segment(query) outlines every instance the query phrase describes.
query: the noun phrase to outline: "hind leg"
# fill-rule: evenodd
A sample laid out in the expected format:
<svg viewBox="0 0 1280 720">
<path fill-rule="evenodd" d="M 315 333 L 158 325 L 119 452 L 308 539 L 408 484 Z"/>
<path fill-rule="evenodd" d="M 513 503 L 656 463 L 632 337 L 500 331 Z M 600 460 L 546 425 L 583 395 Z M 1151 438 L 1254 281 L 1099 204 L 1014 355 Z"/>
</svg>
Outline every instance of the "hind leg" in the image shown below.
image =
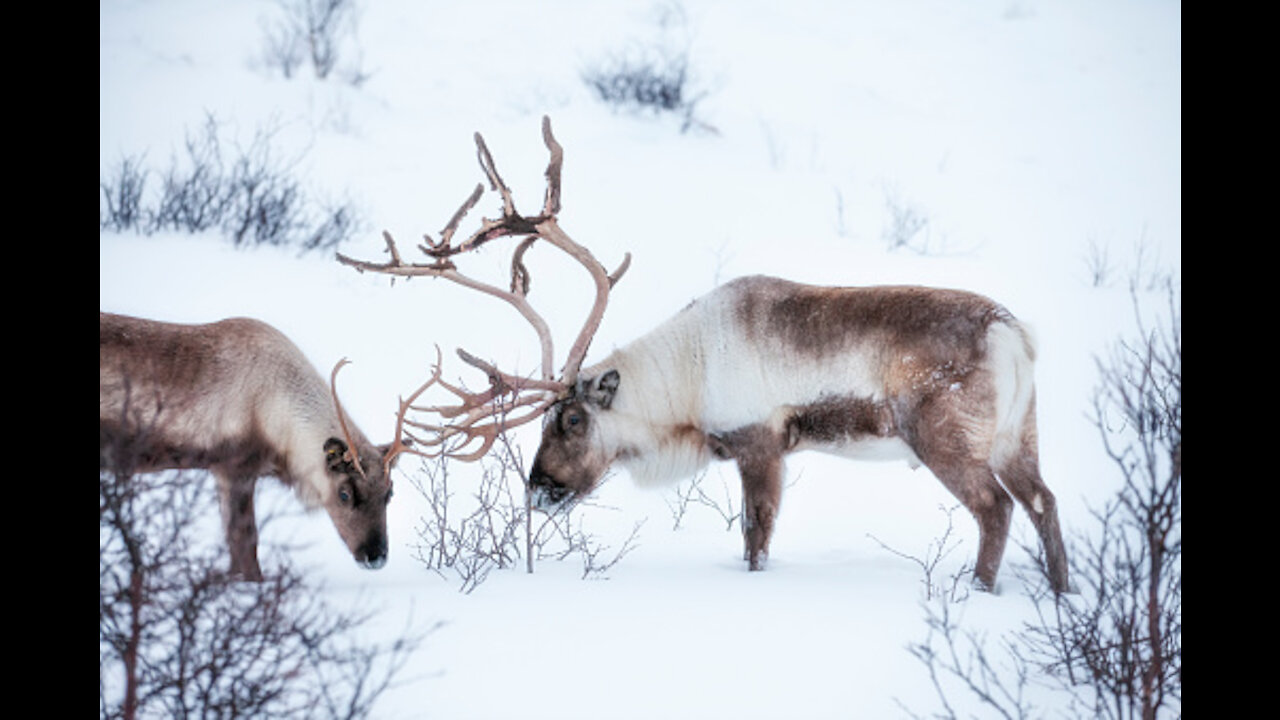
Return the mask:
<svg viewBox="0 0 1280 720">
<path fill-rule="evenodd" d="M 994 469 L 1003 484 L 1025 509 L 1037 530 L 1045 554 L 1046 570 L 1051 588 L 1058 593 L 1069 592 L 1068 565 L 1056 507 L 1056 499 L 1043 481 L 1039 468 L 1034 425 L 1029 424 L 1024 430 L 1018 452 Z"/>
<path fill-rule="evenodd" d="M 993 591 L 1007 542 L 1014 502 L 987 465 L 989 453 L 989 434 L 965 415 L 966 397 L 949 393 L 925 401 L 907 428 L 912 448 L 920 460 L 971 513 L 979 525 L 979 545 L 974 574 L 976 584 L 984 590 Z"/>
<path fill-rule="evenodd" d="M 1007 542 L 1012 517 L 1013 501 L 988 468 L 976 462 L 954 463 L 925 463 L 934 474 L 971 513 L 979 525 L 979 546 L 974 573 L 976 583 L 981 589 L 993 592 Z"/>
</svg>

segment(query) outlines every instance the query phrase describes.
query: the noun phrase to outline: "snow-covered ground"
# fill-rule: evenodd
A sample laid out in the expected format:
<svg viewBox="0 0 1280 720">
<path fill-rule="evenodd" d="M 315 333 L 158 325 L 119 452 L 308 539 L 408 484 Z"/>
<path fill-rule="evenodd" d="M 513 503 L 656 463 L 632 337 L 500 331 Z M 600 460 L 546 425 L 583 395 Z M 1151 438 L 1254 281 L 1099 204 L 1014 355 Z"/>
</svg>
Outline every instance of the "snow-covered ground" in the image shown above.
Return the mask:
<svg viewBox="0 0 1280 720">
<path fill-rule="evenodd" d="M 278 14 L 277 4 L 249 0 L 101 1 L 100 173 L 106 177 L 122 156 L 144 154 L 149 167 L 162 170 L 210 115 L 246 144 L 264 128 L 310 190 L 359 206 L 369 226 L 341 251 L 380 260 L 384 228 L 408 246 L 424 232 L 434 236 L 480 178 L 471 133 L 482 132 L 522 210 L 540 204 L 546 158 L 538 122 L 547 113 L 565 150 L 562 226 L 610 267 L 631 251 L 633 265 L 615 291 L 591 357 L 638 336 L 726 278 L 761 272 L 822 284 L 914 283 L 968 288 L 996 298 L 1037 329 L 1041 464 L 1069 534 L 1089 530 L 1088 504 L 1098 505 L 1119 487 L 1087 416 L 1097 356 L 1134 322 L 1127 278 L 1181 272 L 1181 3 L 1155 0 L 684 1 L 679 3 L 480 0 L 466 3 L 364 2 L 344 61 L 368 75 L 358 86 L 337 77 L 284 79 L 261 62 L 265 20 Z M 605 485 L 583 522 L 606 540 L 643 522 L 636 548 L 601 579 L 581 580 L 574 561 L 495 573 L 468 595 L 411 557 L 423 501 L 401 480 L 391 511 L 392 557 L 377 573 L 356 568 L 322 513 L 272 525 L 266 538 L 308 539 L 302 558 L 337 601 L 357 597 L 381 607 L 375 633 L 440 622 L 380 709 L 386 718 L 885 718 L 936 708 L 928 676 L 905 646 L 924 637 L 920 569 L 880 545 L 919 555 L 945 531 L 952 497 L 924 470 L 803 455 L 793 458 L 768 572 L 746 573 L 739 536 L 708 509 L 694 508 L 674 531 L 667 490 L 635 488 L 622 472 Z M 465 348 L 508 367 L 531 367 L 537 346 L 533 334 L 508 307 L 440 281 L 397 282 L 356 273 L 328 255 L 267 248 L 237 250 L 217 236 L 101 234 L 99 309 L 190 323 L 247 314 L 277 325 L 325 372 L 344 356 L 353 361 L 340 380 L 345 404 L 371 439 L 390 438 L 396 398 L 422 382 L 439 346 Z M 580 75 L 629 45 L 661 43 L 688 50 L 702 128 L 681 134 L 679 119 L 618 112 L 592 98 Z M 535 298 L 566 349 L 590 292 L 570 266 L 544 249 L 530 256 Z M 966 625 L 997 635 L 1029 616 L 1018 571 L 1030 568 L 1025 552 L 1010 545 L 997 594 L 975 594 L 960 606 Z M 930 252 L 889 251 L 886 236 L 909 212 L 921 220 Z M 938 572 L 956 572 L 976 551 L 976 527 L 957 512 L 959 546 Z M 499 273 L 509 245 L 495 246 L 473 260 L 476 273 Z M 1102 248 L 1115 272 L 1101 287 L 1089 276 Z M 713 491 L 736 482 L 730 467 L 715 467 L 705 482 Z M 1033 541 L 1030 523 L 1018 510 L 1014 538 Z M 489 194 L 473 215 L 493 215 L 497 201 Z M 519 434 L 531 457 L 537 430 Z"/>
</svg>

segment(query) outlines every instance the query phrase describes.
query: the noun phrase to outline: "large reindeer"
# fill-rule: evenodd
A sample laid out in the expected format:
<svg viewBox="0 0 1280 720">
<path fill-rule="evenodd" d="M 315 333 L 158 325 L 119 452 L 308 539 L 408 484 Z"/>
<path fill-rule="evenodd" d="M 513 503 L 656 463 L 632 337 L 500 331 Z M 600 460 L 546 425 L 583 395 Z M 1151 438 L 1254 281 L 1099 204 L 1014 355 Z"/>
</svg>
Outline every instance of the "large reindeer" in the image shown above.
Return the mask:
<svg viewBox="0 0 1280 720">
<path fill-rule="evenodd" d="M 580 367 L 619 271 L 609 276 L 589 252 L 569 239 L 557 223 L 562 152 L 544 117 L 544 139 L 551 153 L 546 200 L 541 215 L 519 216 L 480 136 L 476 136 L 481 166 L 504 201 L 502 219 L 483 221 L 480 229 L 456 247 L 450 242 L 460 220 L 484 190 L 479 186 L 446 227 L 441 239 L 421 248 L 433 261 L 422 264 L 404 263 L 390 235 L 384 235 L 392 260 L 382 264 L 339 258 L 355 268 L 403 276 L 443 276 L 508 301 L 532 322 L 542 342 L 543 375 L 536 379 L 515 378 L 460 350 L 463 360 L 487 373 L 491 387 L 480 394 L 449 387 L 461 400 L 460 406 L 420 408 L 444 415 L 442 423 L 407 422 L 435 434 L 433 439 L 413 438 L 438 453 L 473 461 L 490 447 L 496 434 L 545 414 L 542 440 L 528 480 L 535 506 L 551 512 L 592 492 L 610 466 L 621 465 L 638 481 L 670 481 L 685 478 L 715 459 L 735 461 L 742 477 L 745 557 L 751 570 L 763 570 L 780 505 L 785 456 L 807 449 L 856 458 L 898 458 L 927 467 L 975 516 L 981 533 L 975 575 L 978 586 L 994 590 L 1016 500 L 1027 510 L 1041 537 L 1051 586 L 1060 593 L 1068 589 L 1067 565 L 1054 499 L 1039 473 L 1033 378 L 1034 345 L 1027 329 L 999 304 L 973 293 L 921 287 L 828 288 L 760 276 L 738 279 L 697 300 L 661 326 L 585 369 Z M 551 379 L 552 348 L 544 320 L 527 304 L 528 274 L 520 258 L 538 238 L 566 251 L 589 271 L 597 288 L 595 303 L 558 379 Z M 458 274 L 451 258 L 507 234 L 527 237 L 513 255 L 511 290 L 505 291 Z M 440 381 L 440 366 L 419 392 Z"/>
<path fill-rule="evenodd" d="M 386 509 L 391 495 L 390 468 L 403 445 L 373 446 L 342 410 L 333 384 L 345 360 L 335 365 L 328 385 L 290 340 L 270 325 L 244 317 L 197 325 L 175 324 L 101 312 L 100 317 L 100 470 L 131 474 L 173 469 L 209 469 L 216 479 L 232 574 L 253 581 L 263 579 L 257 556 L 258 533 L 254 509 L 256 479 L 272 474 L 291 487 L 307 507 L 323 506 L 357 562 L 368 568 L 382 568 L 388 556 Z"/>
</svg>

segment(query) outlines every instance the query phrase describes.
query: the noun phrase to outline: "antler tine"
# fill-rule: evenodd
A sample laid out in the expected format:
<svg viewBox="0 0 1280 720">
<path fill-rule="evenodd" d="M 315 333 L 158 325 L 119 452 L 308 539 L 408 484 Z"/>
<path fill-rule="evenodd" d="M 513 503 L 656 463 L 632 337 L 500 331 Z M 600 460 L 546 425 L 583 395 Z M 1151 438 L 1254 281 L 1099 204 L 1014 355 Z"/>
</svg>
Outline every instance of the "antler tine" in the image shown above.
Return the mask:
<svg viewBox="0 0 1280 720">
<path fill-rule="evenodd" d="M 503 217 L 518 216 L 510 190 L 497 172 L 496 166 L 481 133 L 477 132 L 473 135 L 477 146 L 477 154 L 480 165 L 490 181 L 490 188 L 499 192 L 503 201 Z"/>
<path fill-rule="evenodd" d="M 626 254 L 623 261 L 614 273 L 609 274 L 587 249 L 575 243 L 557 227 L 551 227 L 544 237 L 563 249 L 587 269 L 596 285 L 596 297 L 592 307 L 574 343 L 571 347 L 561 374 L 561 383 L 571 387 L 575 382 L 592 340 L 602 320 L 608 301 L 609 291 L 630 266 L 630 253 Z"/>
<path fill-rule="evenodd" d="M 431 377 L 406 398 L 400 398 L 396 421 L 394 439 L 391 447 L 384 456 L 383 462 L 384 470 L 384 475 L 389 475 L 389 471 L 395 459 L 404 452 L 429 456 L 413 448 L 414 442 L 422 442 L 407 433 L 404 428 L 406 423 L 411 425 L 416 424 L 411 420 L 406 420 L 406 416 L 416 399 L 434 384 L 441 381 L 443 363 L 440 348 L 436 345 L 437 361 L 434 367 Z M 405 441 L 406 436 L 411 440 Z"/>
<path fill-rule="evenodd" d="M 546 172 L 547 184 L 543 212 L 544 217 L 555 217 L 561 209 L 560 200 L 561 175 L 563 159 L 563 149 L 552 133 L 549 116 L 543 116 L 542 125 L 543 138 L 550 154 L 550 158 Z"/>
<path fill-rule="evenodd" d="M 588 249 L 572 240 L 559 226 L 555 216 L 560 208 L 560 181 L 563 159 L 563 148 L 554 137 L 549 117 L 544 116 L 542 125 L 543 139 L 551 155 L 546 174 L 548 185 L 544 207 L 546 220 L 539 225 L 539 235 L 577 260 L 590 274 L 596 286 L 596 296 L 592 307 L 568 355 L 561 373 L 561 382 L 568 386 L 572 386 L 594 335 L 603 317 L 610 291 L 630 266 L 631 256 L 626 252 L 623 262 L 613 273 L 607 273 L 604 268 Z"/>
<path fill-rule="evenodd" d="M 434 439 L 418 442 L 427 447 L 440 447 L 440 452 L 427 456 L 432 457 L 443 456 L 468 462 L 479 459 L 488 451 L 500 433 L 516 428 L 541 417 L 549 407 L 557 401 L 559 395 L 552 393 L 544 393 L 539 395 L 518 397 L 508 402 L 496 402 L 488 407 L 480 406 L 471 408 L 463 421 L 440 425 L 423 423 L 406 419 L 407 424 L 435 435 Z M 481 439 L 481 446 L 469 452 L 461 452 L 477 438 Z M 491 416 L 498 416 L 492 422 L 480 425 L 474 423 Z M 531 408 L 522 415 L 512 418 L 510 414 L 523 408 Z M 461 442 L 454 441 L 461 436 Z M 453 447 L 448 447 L 452 441 Z"/>
<path fill-rule="evenodd" d="M 346 419 L 346 414 L 338 398 L 336 387 L 336 377 L 341 368 L 350 363 L 348 359 L 344 357 L 336 363 L 331 373 L 331 392 L 340 426 L 347 447 L 344 458 L 353 463 L 361 477 L 368 479 L 359 459 L 358 449 L 352 438 Z"/>
<path fill-rule="evenodd" d="M 401 442 L 396 450 L 397 454 L 406 451 L 432 458 L 444 456 L 465 461 L 473 461 L 484 455 L 496 439 L 498 433 L 524 424 L 540 416 L 555 400 L 563 389 L 561 383 L 513 376 L 461 349 L 457 351 L 463 361 L 485 372 L 490 382 L 490 388 L 475 394 L 441 379 L 440 351 L 437 345 L 438 362 L 431 378 L 407 399 L 402 400 L 397 418 L 397 438 L 407 436 L 417 445 L 425 448 L 438 447 L 441 451 L 433 453 L 417 449 Z M 428 387 L 437 383 L 460 399 L 461 405 L 418 407 L 412 404 Z M 407 418 L 409 409 L 435 413 L 451 421 L 445 424 L 430 424 Z M 435 435 L 434 439 L 424 440 L 403 430 L 406 425 Z M 478 449 L 465 453 L 459 452 L 478 437 L 483 441 Z M 494 415 L 501 415 L 503 420 L 477 426 L 477 422 Z M 533 410 L 512 420 L 509 413 L 532 406 Z M 520 395 L 527 390 L 538 391 L 537 395 Z M 459 436 L 462 440 L 449 446 Z M 508 395 L 514 396 L 511 400 L 503 400 Z"/>
<path fill-rule="evenodd" d="M 458 209 L 441 232 L 441 240 L 437 243 L 433 243 L 429 237 L 424 236 L 428 243 L 428 247 L 422 248 L 423 252 L 438 259 L 443 258 L 461 251 L 451 248 L 451 240 L 461 221 L 470 210 L 475 207 L 483 193 L 484 189 L 482 184 L 477 184 L 472 193 L 464 203 Z"/>
<path fill-rule="evenodd" d="M 619 281 L 629 267 L 631 260 L 631 253 L 625 253 L 623 261 L 615 271 L 609 275 L 609 284 L 610 290 Z"/>
<path fill-rule="evenodd" d="M 520 394 L 531 391 L 556 397 L 567 388 L 560 382 L 513 376 L 498 369 L 493 365 L 482 360 L 459 348 L 456 352 L 463 361 L 485 372 L 490 384 L 488 390 L 474 393 L 441 380 L 439 384 L 461 400 L 461 404 L 450 406 L 434 406 L 414 409 L 435 413 L 447 419 L 465 418 L 459 425 L 469 425 L 486 416 L 493 414 L 499 409 L 504 408 L 509 411 L 526 403 L 527 396 L 523 399 Z M 508 394 L 516 397 L 505 405 L 497 405 Z"/>
<path fill-rule="evenodd" d="M 530 288 L 531 278 L 527 268 L 523 262 L 523 256 L 538 238 L 534 236 L 525 239 L 517 248 L 513 254 L 511 268 L 511 291 L 527 297 Z"/>
<path fill-rule="evenodd" d="M 456 352 L 464 362 L 487 373 L 492 387 L 518 392 L 525 389 L 533 389 L 557 392 L 563 389 L 563 382 L 551 380 L 539 380 L 511 375 L 500 370 L 491 363 L 486 362 L 459 348 Z"/>
</svg>

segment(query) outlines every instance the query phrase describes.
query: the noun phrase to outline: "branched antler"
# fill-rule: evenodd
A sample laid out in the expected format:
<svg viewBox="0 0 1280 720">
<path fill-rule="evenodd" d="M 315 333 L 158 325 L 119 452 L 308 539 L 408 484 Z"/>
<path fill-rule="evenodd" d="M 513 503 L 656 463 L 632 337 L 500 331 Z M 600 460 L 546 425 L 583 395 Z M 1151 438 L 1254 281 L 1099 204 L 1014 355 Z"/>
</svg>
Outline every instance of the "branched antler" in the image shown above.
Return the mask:
<svg viewBox="0 0 1280 720">
<path fill-rule="evenodd" d="M 542 212 L 534 216 L 520 215 L 480 133 L 475 134 L 478 161 L 491 186 L 502 198 L 502 215 L 496 219 L 481 218 L 480 227 L 458 245 L 452 242 L 460 224 L 485 191 L 479 183 L 441 231 L 439 242 L 424 235 L 425 244 L 417 246 L 431 261 L 422 263 L 405 263 L 390 232 L 382 233 L 391 260 L 381 263 L 357 260 L 338 253 L 339 261 L 356 269 L 402 277 L 435 276 L 500 299 L 514 307 L 535 330 L 541 346 L 540 377 L 536 379 L 513 376 L 459 348 L 458 353 L 463 362 L 485 373 L 489 383 L 486 391 L 473 393 L 444 381 L 439 361 L 430 379 L 401 404 L 397 416 L 397 442 L 409 438 L 398 450 L 434 457 L 442 455 L 472 462 L 485 454 L 501 432 L 537 419 L 573 387 L 591 341 L 601 321 L 611 289 L 629 266 L 630 254 L 611 275 L 586 248 L 573 241 L 558 225 L 563 150 L 551 131 L 550 119 L 544 116 L 541 134 L 551 156 L 546 170 L 547 186 Z M 549 326 L 529 302 L 530 274 L 524 262 L 525 252 L 540 238 L 567 253 L 588 271 L 595 284 L 595 300 L 556 380 L 554 373 L 554 350 Z M 509 291 L 460 273 L 452 260 L 455 256 L 475 250 L 490 241 L 507 236 L 525 236 L 512 255 Z M 437 384 L 460 399 L 458 405 L 419 407 L 412 404 L 427 388 Z M 445 422 L 429 423 L 406 418 L 409 411 L 435 413 Z M 409 435 L 406 426 L 433 435 L 426 439 Z M 481 445 L 468 451 L 476 439 Z"/>
</svg>

